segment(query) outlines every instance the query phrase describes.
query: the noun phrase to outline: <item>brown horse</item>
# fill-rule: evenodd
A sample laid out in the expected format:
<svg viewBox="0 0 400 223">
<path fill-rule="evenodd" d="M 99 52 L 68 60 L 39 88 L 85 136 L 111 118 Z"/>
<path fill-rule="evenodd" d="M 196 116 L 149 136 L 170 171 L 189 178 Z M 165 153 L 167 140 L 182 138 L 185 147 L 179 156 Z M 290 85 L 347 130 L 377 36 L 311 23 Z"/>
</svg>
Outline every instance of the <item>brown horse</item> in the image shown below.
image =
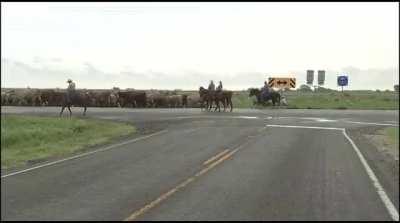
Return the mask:
<svg viewBox="0 0 400 223">
<path fill-rule="evenodd" d="M 230 109 L 230 112 L 232 112 L 233 108 L 232 98 L 233 92 L 228 90 L 223 90 L 222 92 L 226 105 L 229 105 Z M 225 111 L 225 106 L 224 109 Z"/>
<path fill-rule="evenodd" d="M 278 92 L 272 91 L 270 92 L 266 98 L 262 98 L 260 89 L 255 88 L 250 88 L 249 91 L 249 97 L 256 96 L 257 101 L 253 103 L 255 104 L 259 104 L 265 106 L 270 99 L 275 107 L 275 103 L 276 104 L 280 105 L 281 96 Z"/>
<path fill-rule="evenodd" d="M 201 111 L 204 107 L 204 103 L 206 103 L 206 106 L 205 108 L 208 112 L 211 108 L 213 99 L 212 95 L 210 95 L 208 90 L 201 86 L 199 89 L 200 103 Z"/>
<path fill-rule="evenodd" d="M 216 104 L 215 111 L 218 109 L 220 112 L 220 107 L 219 103 L 221 102 L 222 103 L 224 107 L 224 111 L 226 111 L 226 108 L 229 104 L 230 110 L 231 113 L 233 109 L 232 98 L 233 92 L 231 91 L 216 91 L 212 93 L 210 92 L 206 89 L 202 87 L 199 88 L 199 93 L 202 100 L 201 107 L 202 109 L 205 101 L 207 106 L 206 105 L 207 110 L 211 110 L 213 102 Z"/>
<path fill-rule="evenodd" d="M 88 92 L 82 92 L 76 91 L 75 93 L 68 98 L 67 94 L 65 92 L 62 102 L 62 108 L 60 114 L 60 118 L 66 106 L 67 107 L 70 113 L 70 117 L 72 116 L 72 112 L 70 108 L 72 105 L 81 107 L 85 107 L 84 108 L 83 116 L 85 116 L 87 108 L 87 106 L 90 102 L 90 96 Z"/>
</svg>

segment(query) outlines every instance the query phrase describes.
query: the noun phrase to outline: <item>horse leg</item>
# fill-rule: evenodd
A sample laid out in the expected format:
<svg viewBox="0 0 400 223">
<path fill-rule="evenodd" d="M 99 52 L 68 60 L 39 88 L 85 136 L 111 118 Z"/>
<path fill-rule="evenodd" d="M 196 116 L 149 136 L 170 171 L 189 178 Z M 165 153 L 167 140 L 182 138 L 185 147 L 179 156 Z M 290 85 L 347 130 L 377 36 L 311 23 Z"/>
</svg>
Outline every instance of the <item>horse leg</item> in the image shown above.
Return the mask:
<svg viewBox="0 0 400 223">
<path fill-rule="evenodd" d="M 84 108 L 83 116 L 87 115 L 86 114 L 87 107 L 85 105 Z"/>
<path fill-rule="evenodd" d="M 281 96 L 279 94 L 277 98 L 278 102 L 278 106 L 282 105 L 280 104 Z"/>
<path fill-rule="evenodd" d="M 65 106 L 63 104 L 61 111 L 59 115 L 61 117 L 63 112 L 65 108 Z"/>
<path fill-rule="evenodd" d="M 230 112 L 232 112 L 233 108 L 233 104 L 231 99 L 229 99 L 230 108 Z"/>
<path fill-rule="evenodd" d="M 223 99 L 224 112 L 226 112 L 226 109 L 227 103 L 225 99 Z"/>
<path fill-rule="evenodd" d="M 70 119 L 72 115 L 72 112 L 70 108 L 70 105 L 68 105 L 68 109 L 70 113 Z"/>
<path fill-rule="evenodd" d="M 218 108 L 218 112 L 220 112 L 220 103 L 218 102 L 220 102 L 217 98 L 216 100 L 215 103 L 216 101 L 216 105 L 215 112 Z"/>
</svg>

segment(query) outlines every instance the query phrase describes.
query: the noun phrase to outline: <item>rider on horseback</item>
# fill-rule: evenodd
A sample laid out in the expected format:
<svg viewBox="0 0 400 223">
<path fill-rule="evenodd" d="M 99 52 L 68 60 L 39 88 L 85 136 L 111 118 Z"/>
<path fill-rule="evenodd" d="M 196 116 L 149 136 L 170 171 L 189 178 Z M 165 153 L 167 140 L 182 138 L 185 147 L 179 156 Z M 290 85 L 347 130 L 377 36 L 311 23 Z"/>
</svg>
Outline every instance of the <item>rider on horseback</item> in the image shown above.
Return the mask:
<svg viewBox="0 0 400 223">
<path fill-rule="evenodd" d="M 75 83 L 70 79 L 68 79 L 67 83 L 69 83 L 68 85 L 67 92 L 66 97 L 67 95 L 67 100 L 70 104 L 71 103 L 73 98 L 74 98 L 75 94 Z"/>
<path fill-rule="evenodd" d="M 221 92 L 223 88 L 222 83 L 222 81 L 219 81 L 219 84 L 216 90 L 217 92 Z"/>
<path fill-rule="evenodd" d="M 215 86 L 213 82 L 213 80 L 211 80 L 209 86 L 208 85 L 208 90 L 213 93 L 215 90 Z"/>
<path fill-rule="evenodd" d="M 266 99 L 267 99 L 270 92 L 270 89 L 267 82 L 265 80 L 264 85 L 261 89 L 261 97 L 264 102 Z"/>
</svg>

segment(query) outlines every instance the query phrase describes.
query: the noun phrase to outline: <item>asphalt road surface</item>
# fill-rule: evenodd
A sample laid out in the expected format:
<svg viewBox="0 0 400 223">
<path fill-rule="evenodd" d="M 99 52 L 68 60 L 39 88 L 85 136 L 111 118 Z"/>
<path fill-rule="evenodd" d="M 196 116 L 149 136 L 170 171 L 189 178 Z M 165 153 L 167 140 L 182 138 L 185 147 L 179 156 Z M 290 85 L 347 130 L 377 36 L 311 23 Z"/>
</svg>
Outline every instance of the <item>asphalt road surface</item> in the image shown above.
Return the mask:
<svg viewBox="0 0 400 223">
<path fill-rule="evenodd" d="M 87 117 L 107 119 L 134 123 L 140 130 L 142 135 L 103 147 L 94 148 L 84 154 L 58 161 L 54 160 L 15 170 L 2 171 L 1 184 L 1 220 L 8 220 L 398 220 L 399 201 L 398 176 L 398 163 L 383 162 L 372 146 L 364 141 L 358 133 L 364 129 L 397 126 L 399 122 L 398 111 L 316 110 L 295 110 L 273 109 L 268 110 L 236 109 L 231 113 L 203 112 L 198 109 L 146 109 L 88 108 Z M 2 114 L 27 114 L 49 116 L 57 116 L 60 108 L 56 107 L 2 107 Z M 80 116 L 83 109 L 73 108 L 73 116 Z"/>
</svg>

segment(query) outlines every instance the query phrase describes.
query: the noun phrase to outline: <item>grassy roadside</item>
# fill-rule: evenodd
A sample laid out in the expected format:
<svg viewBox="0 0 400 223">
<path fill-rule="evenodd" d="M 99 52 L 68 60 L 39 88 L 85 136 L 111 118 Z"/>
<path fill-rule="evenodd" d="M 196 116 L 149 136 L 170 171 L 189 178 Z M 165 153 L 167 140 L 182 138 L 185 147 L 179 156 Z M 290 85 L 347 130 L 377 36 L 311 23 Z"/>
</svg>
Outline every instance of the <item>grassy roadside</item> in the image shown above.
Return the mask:
<svg viewBox="0 0 400 223">
<path fill-rule="evenodd" d="M 369 137 L 369 138 L 373 144 L 377 147 L 379 151 L 385 152 L 386 154 L 390 154 L 394 159 L 398 161 L 399 159 L 399 127 L 387 127 L 377 131 L 374 135 L 370 136 Z"/>
<path fill-rule="evenodd" d="M 286 97 L 288 104 L 285 108 L 302 109 L 369 109 L 392 110 L 398 109 L 399 105 L 399 97 L 398 93 L 390 92 L 360 92 L 352 91 L 341 93 L 343 92 L 302 92 L 294 91 L 292 92 L 285 92 L 284 94 Z M 238 92 L 233 96 L 233 105 L 237 108 L 248 108 L 252 107 L 255 97 L 248 98 L 248 92 L 244 91 Z M 265 107 L 263 108 L 272 108 L 272 103 L 271 106 Z M 255 108 L 262 108 L 258 106 Z"/>
<path fill-rule="evenodd" d="M 387 138 L 388 143 L 393 146 L 393 147 L 398 149 L 399 143 L 399 127 L 388 127 L 383 130 L 383 133 Z"/>
<path fill-rule="evenodd" d="M 108 142 L 114 138 L 134 133 L 136 131 L 134 127 L 128 124 L 92 119 L 41 117 L 13 115 L 1 115 L 1 169 L 7 169 L 22 166 L 31 161 L 44 159 L 52 157 L 62 157 L 66 155 L 74 153 L 87 147 Z"/>
</svg>

